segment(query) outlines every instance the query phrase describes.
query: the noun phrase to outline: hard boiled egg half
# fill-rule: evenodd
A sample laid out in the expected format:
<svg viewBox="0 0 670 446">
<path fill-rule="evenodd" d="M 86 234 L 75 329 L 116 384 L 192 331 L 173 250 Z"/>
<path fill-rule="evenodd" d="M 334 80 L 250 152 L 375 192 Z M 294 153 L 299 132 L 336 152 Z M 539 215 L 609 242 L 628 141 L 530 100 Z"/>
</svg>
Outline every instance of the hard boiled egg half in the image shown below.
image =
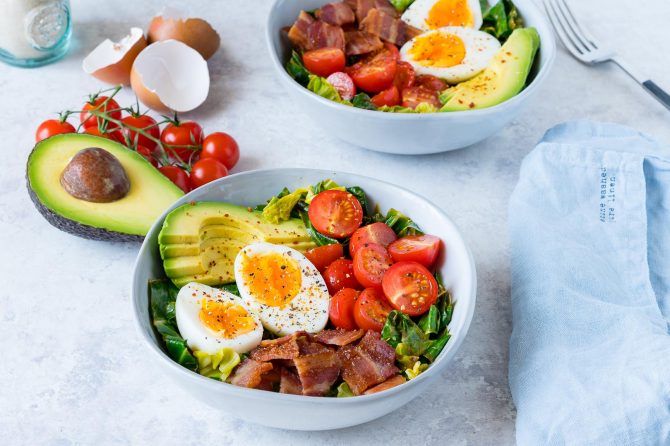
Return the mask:
<svg viewBox="0 0 670 446">
<path fill-rule="evenodd" d="M 432 75 L 443 79 L 452 85 L 470 79 L 485 69 L 501 48 L 500 42 L 494 37 L 486 33 L 471 28 L 448 26 L 424 33 L 407 42 L 400 50 L 400 59 L 411 64 L 417 74 Z"/>
<path fill-rule="evenodd" d="M 324 279 L 313 264 L 300 252 L 288 247 L 266 243 L 258 243 L 246 246 L 238 254 L 235 260 L 234 268 L 236 283 L 245 302 L 259 317 L 264 327 L 271 332 L 280 336 L 288 335 L 300 331 L 314 333 L 322 330 L 328 321 L 329 295 Z"/>
<path fill-rule="evenodd" d="M 483 22 L 481 7 L 478 0 L 415 0 L 402 16 L 402 20 L 415 27 L 427 31 L 442 28 L 448 26 L 458 26 L 470 28 L 479 30 Z"/>
<path fill-rule="evenodd" d="M 192 350 L 214 354 L 224 348 L 229 348 L 238 353 L 246 353 L 260 344 L 263 334 L 263 328 L 259 317 L 253 313 L 241 298 L 225 291 L 193 282 L 181 288 L 177 296 L 175 307 L 177 325 L 180 333 Z"/>
</svg>

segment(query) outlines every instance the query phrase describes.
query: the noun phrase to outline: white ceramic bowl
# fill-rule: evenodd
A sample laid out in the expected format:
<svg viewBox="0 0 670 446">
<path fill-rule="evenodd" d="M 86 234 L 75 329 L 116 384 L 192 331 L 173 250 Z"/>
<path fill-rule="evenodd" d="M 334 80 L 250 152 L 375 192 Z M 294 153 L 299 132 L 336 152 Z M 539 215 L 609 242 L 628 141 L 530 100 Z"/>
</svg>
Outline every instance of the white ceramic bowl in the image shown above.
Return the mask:
<svg viewBox="0 0 670 446">
<path fill-rule="evenodd" d="M 481 141 L 498 132 L 516 118 L 546 78 L 553 64 L 556 50 L 554 36 L 544 16 L 531 0 L 514 0 L 527 25 L 537 28 L 541 39 L 540 51 L 531 74 L 532 82 L 517 96 L 499 105 L 485 109 L 446 113 L 414 114 L 386 113 L 360 109 L 339 104 L 316 95 L 300 85 L 289 76 L 284 67 L 285 63 L 290 58 L 291 49 L 282 29 L 293 24 L 300 10 L 313 10 L 325 4 L 329 0 L 277 0 L 270 11 L 266 28 L 266 39 L 273 64 L 292 101 L 321 128 L 328 133 L 354 145 L 381 152 L 412 155 L 435 153 L 458 149 Z"/>
<path fill-rule="evenodd" d="M 475 308 L 476 280 L 475 268 L 472 256 L 458 229 L 442 211 L 430 202 L 403 188 L 373 179 L 351 174 L 309 169 L 277 169 L 246 172 L 223 178 L 189 193 L 174 204 L 170 210 L 190 201 L 224 201 L 250 206 L 262 203 L 286 186 L 290 189 L 316 183 L 322 179 L 331 178 L 342 185 L 363 187 L 371 201 L 371 206 L 378 204 L 383 212 L 393 207 L 406 213 L 426 232 L 437 235 L 445 242 L 446 254 L 437 261 L 446 285 L 452 292 L 456 303 L 450 330 L 453 336 L 434 363 L 417 378 L 402 385 L 377 394 L 347 398 L 306 397 L 238 387 L 204 377 L 181 366 L 168 357 L 152 325 L 149 308 L 148 283 L 150 279 L 165 277 L 158 249 L 157 238 L 167 211 L 154 223 L 141 248 L 135 265 L 132 283 L 132 297 L 135 315 L 141 334 L 156 364 L 156 369 L 151 372 L 169 375 L 174 382 L 214 408 L 248 421 L 273 427 L 298 430 L 323 430 L 352 426 L 378 418 L 398 408 L 432 386 L 442 386 L 441 374 L 453 358 L 466 336 Z M 445 401 L 444 411 L 449 411 L 449 402 Z"/>
</svg>

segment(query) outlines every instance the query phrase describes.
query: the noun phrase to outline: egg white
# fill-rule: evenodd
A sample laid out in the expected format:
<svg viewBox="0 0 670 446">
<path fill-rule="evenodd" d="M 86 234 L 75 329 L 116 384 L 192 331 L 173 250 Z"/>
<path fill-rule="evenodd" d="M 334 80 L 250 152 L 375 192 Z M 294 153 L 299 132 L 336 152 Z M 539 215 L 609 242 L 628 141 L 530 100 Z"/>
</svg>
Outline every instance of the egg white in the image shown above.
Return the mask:
<svg viewBox="0 0 670 446">
<path fill-rule="evenodd" d="M 242 297 L 246 303 L 254 312 L 258 314 L 264 327 L 271 332 L 279 336 L 289 335 L 298 331 L 304 331 L 315 333 L 324 329 L 327 323 L 330 297 L 324 279 L 313 264 L 300 252 L 289 247 L 267 243 L 255 243 L 247 246 L 240 251 L 235 260 L 234 268 L 236 281 Z M 300 290 L 291 301 L 282 306 L 270 306 L 257 300 L 251 291 L 246 278 L 243 273 L 245 261 L 249 258 L 266 254 L 272 252 L 276 253 L 289 258 L 296 262 L 301 273 L 301 283 Z"/>
<path fill-rule="evenodd" d="M 432 29 L 426 22 L 429 16 L 430 11 L 439 0 L 415 0 L 402 15 L 402 20 L 408 24 L 425 31 L 428 31 Z M 473 16 L 473 24 L 472 29 L 479 30 L 483 22 L 482 12 L 479 0 L 467 0 L 467 6 L 470 10 Z"/>
<path fill-rule="evenodd" d="M 456 84 L 474 77 L 486 68 L 501 48 L 500 42 L 494 37 L 486 33 L 473 29 L 461 27 L 446 27 L 424 33 L 407 42 L 400 50 L 400 59 L 411 64 L 417 74 L 432 75 L 443 79 L 450 84 Z M 437 32 L 446 35 L 455 35 L 463 41 L 465 48 L 465 57 L 460 64 L 449 67 L 426 66 L 418 60 L 414 60 L 410 54 L 411 50 L 417 41 Z"/>
<path fill-rule="evenodd" d="M 259 318 L 241 298 L 228 292 L 197 283 L 191 282 L 180 289 L 176 301 L 175 308 L 177 324 L 180 333 L 192 350 L 202 351 L 210 354 L 214 354 L 224 348 L 230 348 L 239 353 L 246 353 L 260 344 L 263 334 L 263 327 Z M 231 339 L 227 339 L 217 332 L 206 326 L 199 317 L 203 299 L 212 301 L 227 302 L 242 306 L 254 320 L 255 326 L 253 330 Z"/>
</svg>

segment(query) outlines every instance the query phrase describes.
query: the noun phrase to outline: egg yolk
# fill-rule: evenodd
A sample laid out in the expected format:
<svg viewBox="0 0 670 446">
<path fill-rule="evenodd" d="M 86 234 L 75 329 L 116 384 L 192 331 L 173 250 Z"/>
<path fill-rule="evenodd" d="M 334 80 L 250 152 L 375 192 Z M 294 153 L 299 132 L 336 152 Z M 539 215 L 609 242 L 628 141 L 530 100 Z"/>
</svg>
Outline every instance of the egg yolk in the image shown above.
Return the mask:
<svg viewBox="0 0 670 446">
<path fill-rule="evenodd" d="M 232 303 L 213 300 L 203 299 L 201 302 L 201 309 L 199 313 L 200 320 L 210 329 L 220 334 L 223 338 L 232 339 L 238 336 L 249 332 L 255 329 L 256 323 L 244 307 Z"/>
<path fill-rule="evenodd" d="M 451 26 L 474 27 L 474 17 L 468 5 L 468 0 L 437 0 L 430 10 L 426 19 L 427 26 L 431 29 L 435 29 L 447 26 Z"/>
<path fill-rule="evenodd" d="M 455 35 L 437 32 L 418 37 L 409 52 L 412 59 L 422 65 L 434 67 L 446 68 L 461 64 L 465 58 L 466 52 L 465 45 L 462 39 Z"/>
<path fill-rule="evenodd" d="M 302 283 L 302 275 L 298 263 L 290 257 L 275 253 L 267 253 L 251 257 L 247 257 L 243 263 L 242 270 L 245 284 L 250 294 L 260 303 L 270 306 L 282 306 L 288 304 L 300 291 Z"/>
</svg>

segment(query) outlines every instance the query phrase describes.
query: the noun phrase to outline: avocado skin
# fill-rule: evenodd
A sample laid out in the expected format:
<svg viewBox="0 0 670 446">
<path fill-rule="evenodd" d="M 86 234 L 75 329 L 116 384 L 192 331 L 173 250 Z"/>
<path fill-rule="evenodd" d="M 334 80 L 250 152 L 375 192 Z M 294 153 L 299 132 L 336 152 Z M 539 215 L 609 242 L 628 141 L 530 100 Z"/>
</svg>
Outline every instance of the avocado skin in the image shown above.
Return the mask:
<svg viewBox="0 0 670 446">
<path fill-rule="evenodd" d="M 144 240 L 144 236 L 120 233 L 79 223 L 61 216 L 55 213 L 41 203 L 31 186 L 28 176 L 26 174 L 26 182 L 29 195 L 33 203 L 38 211 L 51 225 L 60 230 L 86 239 L 104 241 L 131 242 L 140 243 Z"/>
</svg>

